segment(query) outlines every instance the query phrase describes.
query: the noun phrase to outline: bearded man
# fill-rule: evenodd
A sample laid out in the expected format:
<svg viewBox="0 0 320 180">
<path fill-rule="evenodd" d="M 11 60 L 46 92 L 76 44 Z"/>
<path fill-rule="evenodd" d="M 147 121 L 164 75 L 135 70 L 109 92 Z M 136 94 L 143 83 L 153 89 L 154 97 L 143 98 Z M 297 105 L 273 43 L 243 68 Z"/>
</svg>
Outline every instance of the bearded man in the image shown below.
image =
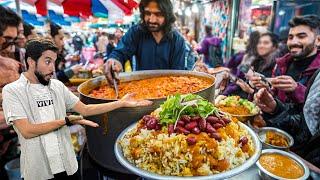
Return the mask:
<svg viewBox="0 0 320 180">
<path fill-rule="evenodd" d="M 314 15 L 307 15 L 303 16 L 298 16 L 293 18 L 289 23 L 290 28 L 288 36 L 287 45 L 289 49 L 289 53 L 283 57 L 278 59 L 275 67 L 273 73 L 273 78 L 271 79 L 271 83 L 273 88 L 275 97 L 279 99 L 282 103 L 289 103 L 302 104 L 305 100 L 305 94 L 306 88 L 309 83 L 310 78 L 312 77 L 316 70 L 320 68 L 320 54 L 318 50 L 317 51 L 317 46 L 320 41 L 320 20 L 318 16 Z M 261 77 L 257 77 L 253 80 L 253 84 L 257 85 L 261 81 Z"/>
<path fill-rule="evenodd" d="M 176 20 L 173 11 L 173 7 L 170 0 L 141 0 L 139 7 L 141 15 L 141 23 L 130 28 L 126 34 L 124 35 L 111 54 L 105 64 L 105 74 L 109 82 L 112 82 L 111 68 L 117 73 L 122 72 L 124 62 L 129 59 L 132 59 L 132 55 L 136 57 L 136 69 L 139 70 L 168 69 L 184 69 L 185 65 L 185 41 L 181 34 L 177 30 L 173 29 L 173 25 Z"/>
</svg>

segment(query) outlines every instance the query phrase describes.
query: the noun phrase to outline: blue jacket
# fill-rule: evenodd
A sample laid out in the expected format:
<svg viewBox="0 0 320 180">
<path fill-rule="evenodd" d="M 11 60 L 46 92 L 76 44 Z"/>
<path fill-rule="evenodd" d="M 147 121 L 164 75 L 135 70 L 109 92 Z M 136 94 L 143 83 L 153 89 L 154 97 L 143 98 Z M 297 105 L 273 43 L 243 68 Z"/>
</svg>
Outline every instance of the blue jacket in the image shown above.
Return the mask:
<svg viewBox="0 0 320 180">
<path fill-rule="evenodd" d="M 158 45 L 150 32 L 146 30 L 140 25 L 136 25 L 131 27 L 128 31 L 122 38 L 116 47 L 108 58 L 113 58 L 119 60 L 123 65 L 126 60 L 131 59 L 135 54 L 136 58 L 136 69 L 139 70 L 165 69 L 184 69 L 185 63 L 185 41 L 183 37 L 175 29 L 171 32 L 163 37 Z"/>
</svg>

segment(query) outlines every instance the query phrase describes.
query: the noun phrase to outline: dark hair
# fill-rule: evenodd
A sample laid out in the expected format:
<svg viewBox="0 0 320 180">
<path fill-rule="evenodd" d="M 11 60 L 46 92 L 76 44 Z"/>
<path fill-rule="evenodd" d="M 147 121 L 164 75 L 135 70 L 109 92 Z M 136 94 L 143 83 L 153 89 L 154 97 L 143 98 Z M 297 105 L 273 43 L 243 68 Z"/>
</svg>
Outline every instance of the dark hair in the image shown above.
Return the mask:
<svg viewBox="0 0 320 180">
<path fill-rule="evenodd" d="M 113 34 L 108 34 L 108 40 L 115 40 L 115 35 Z"/>
<path fill-rule="evenodd" d="M 277 35 L 271 32 L 264 32 L 266 33 L 262 33 L 259 38 L 259 39 L 264 36 L 269 36 L 272 43 L 274 47 L 278 48 L 279 38 Z"/>
<path fill-rule="evenodd" d="M 212 26 L 208 25 L 205 25 L 205 31 L 207 35 L 211 35 L 212 33 Z"/>
<path fill-rule="evenodd" d="M 141 14 L 140 15 L 141 20 L 143 25 L 145 26 L 144 18 L 145 14 L 145 7 L 151 2 L 155 2 L 157 3 L 160 10 L 164 17 L 165 17 L 164 32 L 166 34 L 172 31 L 173 25 L 176 20 L 176 19 L 175 15 L 174 17 L 173 6 L 170 0 L 141 0 L 140 2 L 139 9 Z"/>
<path fill-rule="evenodd" d="M 254 32 L 251 32 L 248 40 L 248 44 L 247 44 L 245 53 L 249 54 L 249 56 L 257 56 L 257 48 L 256 48 L 259 41 L 260 35 L 261 34 L 257 31 L 252 31 Z"/>
<path fill-rule="evenodd" d="M 320 25 L 320 20 L 318 16 L 313 14 L 312 15 L 298 16 L 295 17 L 290 20 L 288 24 L 290 28 L 292 28 L 300 25 L 304 25 L 309 27 L 313 30 L 314 30 L 316 34 L 320 34 L 320 29 L 319 31 Z"/>
<path fill-rule="evenodd" d="M 27 68 L 28 70 L 29 66 L 27 60 L 29 57 L 35 61 L 37 62 L 38 60 L 42 55 L 42 53 L 48 50 L 50 50 L 57 53 L 58 51 L 58 49 L 52 41 L 48 39 L 43 39 L 44 38 L 40 39 L 33 39 L 28 41 L 26 45 L 26 49 L 25 58 Z"/>
<path fill-rule="evenodd" d="M 252 64 L 255 68 L 256 71 L 260 72 L 260 73 L 264 71 L 269 70 L 271 71 L 275 65 L 276 61 L 276 58 L 278 58 L 280 54 L 278 50 L 274 50 L 276 51 L 271 52 L 267 58 L 266 56 L 266 59 L 261 58 L 263 57 L 257 56 L 257 57 L 253 62 Z M 273 47 L 278 48 L 279 39 L 277 35 L 271 32 L 267 32 L 260 34 L 260 35 L 259 39 L 264 36 L 269 36 L 271 41 L 273 45 Z M 264 62 L 262 65 L 257 62 L 263 60 Z"/>
<path fill-rule="evenodd" d="M 54 23 L 50 23 L 50 33 L 52 38 L 53 38 L 57 35 L 59 34 L 59 30 L 62 29 L 61 26 L 58 25 Z"/>
<path fill-rule="evenodd" d="M 32 31 L 34 28 L 35 27 L 29 24 L 25 23 L 23 24 L 24 30 L 24 35 L 27 39 L 28 36 L 32 34 Z"/>
<path fill-rule="evenodd" d="M 8 26 L 15 27 L 19 28 L 18 27 L 21 21 L 21 18 L 13 11 L 8 8 L 6 8 L 2 6 L 0 6 L 0 36 L 2 36 L 4 31 L 6 30 Z"/>
</svg>

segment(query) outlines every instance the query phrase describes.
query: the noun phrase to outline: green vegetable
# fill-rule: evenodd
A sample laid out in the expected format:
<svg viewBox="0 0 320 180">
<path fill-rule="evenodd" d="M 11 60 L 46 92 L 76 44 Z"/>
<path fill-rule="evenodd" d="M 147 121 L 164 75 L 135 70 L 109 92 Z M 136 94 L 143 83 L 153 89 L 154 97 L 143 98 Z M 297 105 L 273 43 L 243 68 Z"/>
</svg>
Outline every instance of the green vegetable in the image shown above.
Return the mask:
<svg viewBox="0 0 320 180">
<path fill-rule="evenodd" d="M 254 103 L 251 102 L 246 99 L 239 98 L 238 96 L 228 96 L 228 97 L 221 101 L 219 104 L 227 106 L 235 106 L 233 107 L 239 106 L 243 106 L 249 110 L 250 112 L 250 114 L 257 114 L 259 110 Z"/>
<path fill-rule="evenodd" d="M 179 113 L 180 109 L 182 109 L 181 100 L 181 95 L 177 94 L 178 95 L 170 96 L 167 99 L 161 106 L 162 111 L 160 113 L 160 123 L 163 124 L 171 124 L 175 123 L 177 117 Z"/>
<path fill-rule="evenodd" d="M 162 125 L 173 124 L 178 120 L 180 116 L 185 115 L 193 116 L 198 115 L 199 115 L 204 118 L 218 111 L 218 110 L 214 105 L 198 95 L 189 94 L 185 95 L 181 95 L 177 94 L 178 95 L 171 96 L 167 98 L 167 99 L 161 106 L 162 111 L 160 113 L 160 122 Z"/>
</svg>

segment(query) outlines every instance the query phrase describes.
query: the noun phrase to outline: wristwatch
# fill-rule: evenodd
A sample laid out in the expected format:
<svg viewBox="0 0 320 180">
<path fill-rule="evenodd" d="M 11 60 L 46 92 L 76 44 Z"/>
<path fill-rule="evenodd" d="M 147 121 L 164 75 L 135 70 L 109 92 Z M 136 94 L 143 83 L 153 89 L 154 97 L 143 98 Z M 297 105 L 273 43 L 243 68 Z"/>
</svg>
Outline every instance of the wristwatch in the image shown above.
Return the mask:
<svg viewBox="0 0 320 180">
<path fill-rule="evenodd" d="M 70 121 L 68 117 L 66 115 L 65 120 L 65 122 L 67 126 L 72 126 L 73 125 Z"/>
</svg>

